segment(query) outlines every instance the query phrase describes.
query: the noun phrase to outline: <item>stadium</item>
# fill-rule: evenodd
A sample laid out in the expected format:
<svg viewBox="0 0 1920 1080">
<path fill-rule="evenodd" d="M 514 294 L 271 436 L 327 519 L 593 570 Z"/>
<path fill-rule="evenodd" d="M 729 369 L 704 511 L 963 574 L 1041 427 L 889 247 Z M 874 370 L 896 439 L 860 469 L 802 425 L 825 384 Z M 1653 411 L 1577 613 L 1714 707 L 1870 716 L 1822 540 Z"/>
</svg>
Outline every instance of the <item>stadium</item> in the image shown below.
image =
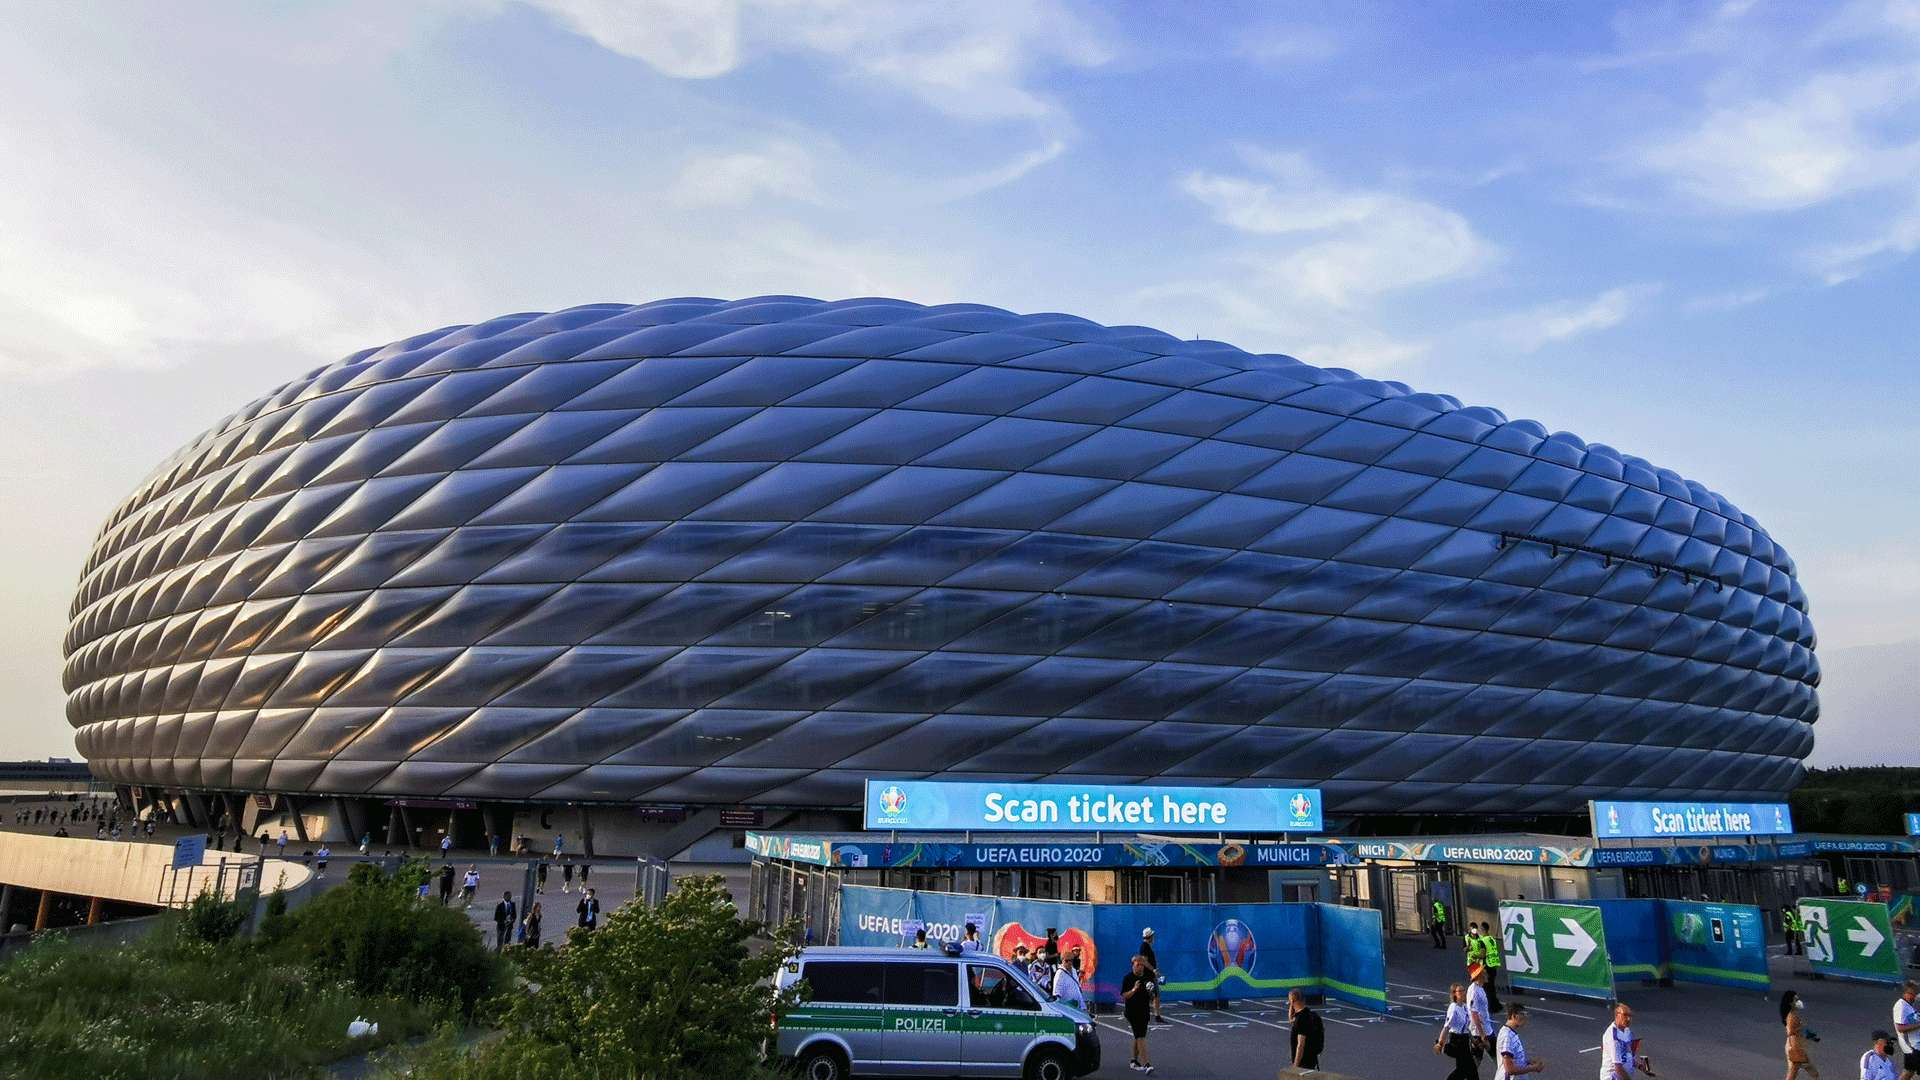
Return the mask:
<svg viewBox="0 0 1920 1080">
<path fill-rule="evenodd" d="M 1705 486 L 1613 448 L 1404 385 L 1143 328 L 979 306 L 778 297 L 593 305 L 432 330 L 315 369 L 233 413 L 164 462 L 107 520 L 84 567 L 65 644 L 69 719 L 93 772 L 140 798 L 293 809 L 344 835 L 398 825 L 408 805 L 524 818 L 559 806 L 626 807 L 715 824 L 719 810 L 797 811 L 822 824 L 848 820 L 868 776 L 1321 788 L 1330 821 L 1364 832 L 1369 816 L 1574 817 L 1591 798 L 1780 799 L 1801 778 L 1817 715 L 1815 638 L 1792 560 L 1757 522 Z"/>
</svg>

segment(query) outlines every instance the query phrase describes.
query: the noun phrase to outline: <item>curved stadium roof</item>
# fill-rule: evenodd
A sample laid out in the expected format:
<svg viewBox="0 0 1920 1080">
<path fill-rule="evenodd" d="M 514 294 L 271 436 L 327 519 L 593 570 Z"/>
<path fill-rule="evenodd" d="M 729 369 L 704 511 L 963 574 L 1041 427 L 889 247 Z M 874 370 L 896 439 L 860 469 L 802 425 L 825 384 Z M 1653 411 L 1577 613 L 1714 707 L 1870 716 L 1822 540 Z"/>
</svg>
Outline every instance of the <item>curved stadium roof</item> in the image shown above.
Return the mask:
<svg viewBox="0 0 1920 1080">
<path fill-rule="evenodd" d="M 242 789 L 512 799 L 851 805 L 868 774 L 1325 786 L 1332 811 L 1572 811 L 1590 797 L 1778 795 L 1798 781 L 1817 713 L 1815 640 L 1791 559 L 1753 519 L 1704 486 L 1630 455 L 1441 395 L 1148 329 L 969 305 L 766 297 L 587 306 L 434 330 L 318 368 L 238 411 L 169 459 L 105 524 L 83 574 L 66 643 L 70 718 L 95 772 L 122 782 Z"/>
</svg>

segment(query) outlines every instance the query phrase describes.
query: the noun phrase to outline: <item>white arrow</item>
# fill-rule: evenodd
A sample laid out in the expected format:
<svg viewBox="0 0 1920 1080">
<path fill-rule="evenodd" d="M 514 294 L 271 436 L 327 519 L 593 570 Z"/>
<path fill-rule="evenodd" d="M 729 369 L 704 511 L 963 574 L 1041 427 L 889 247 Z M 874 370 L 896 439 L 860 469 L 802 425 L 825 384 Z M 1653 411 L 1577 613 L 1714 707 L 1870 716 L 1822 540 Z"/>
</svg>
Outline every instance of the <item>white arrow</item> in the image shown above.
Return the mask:
<svg viewBox="0 0 1920 1080">
<path fill-rule="evenodd" d="M 1552 938 L 1552 944 L 1557 948 L 1568 950 L 1571 954 L 1570 965 L 1576 967 L 1582 966 L 1598 947 L 1598 942 L 1573 918 L 1561 918 L 1561 922 L 1571 932 L 1567 934 L 1555 934 Z"/>
<path fill-rule="evenodd" d="M 1862 916 L 1855 916 L 1855 920 L 1861 929 L 1846 931 L 1848 939 L 1862 945 L 1862 957 L 1872 957 L 1886 939 L 1869 920 Z"/>
</svg>

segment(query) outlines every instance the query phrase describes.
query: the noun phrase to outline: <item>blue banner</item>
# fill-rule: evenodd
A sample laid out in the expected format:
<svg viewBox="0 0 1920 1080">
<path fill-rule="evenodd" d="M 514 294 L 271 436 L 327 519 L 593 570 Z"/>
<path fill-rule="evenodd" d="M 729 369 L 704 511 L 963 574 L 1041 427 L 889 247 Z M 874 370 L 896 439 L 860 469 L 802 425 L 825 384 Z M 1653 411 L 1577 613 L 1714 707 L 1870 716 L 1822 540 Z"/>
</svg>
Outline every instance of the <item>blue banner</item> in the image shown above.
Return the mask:
<svg viewBox="0 0 1920 1080">
<path fill-rule="evenodd" d="M 1784 803 L 1716 803 L 1595 801 L 1590 804 L 1595 839 L 1654 837 L 1705 837 L 1791 834 L 1793 830 L 1790 808 Z"/>
<path fill-rule="evenodd" d="M 1665 900 L 1660 903 L 1669 975 L 1674 980 L 1733 987 L 1767 992 L 1770 987 L 1764 926 L 1760 910 L 1754 906 Z"/>
<path fill-rule="evenodd" d="M 1920 836 L 1920 813 L 1908 813 L 1904 815 L 1906 834 L 1910 836 Z"/>
<path fill-rule="evenodd" d="M 1386 1002 L 1380 914 L 1373 910 L 1321 904 L 1087 904 L 842 885 L 840 945 L 883 946 L 910 945 L 913 930 L 923 924 L 934 944 L 961 941 L 967 921 L 978 925 L 983 950 L 1011 960 L 1017 946 L 1040 947 L 1050 929 L 1057 933 L 1063 956 L 1080 950 L 1084 986 L 1090 1000 L 1118 1004 L 1119 984 L 1149 927 L 1155 931 L 1154 946 L 1166 1000 L 1217 1000 L 1282 996 L 1294 987 L 1384 1012 Z"/>
<path fill-rule="evenodd" d="M 1104 785 L 975 783 L 869 779 L 866 783 L 864 828 L 879 831 L 893 830 L 1198 833 L 1235 833 L 1316 832 L 1322 828 L 1322 797 L 1316 788 L 1179 787 L 1148 785 Z"/>
<path fill-rule="evenodd" d="M 1568 902 L 1601 909 L 1605 946 L 1611 960 L 1616 982 L 1634 980 L 1657 981 L 1666 977 L 1663 935 L 1658 900 L 1636 899 L 1594 899 Z"/>
</svg>

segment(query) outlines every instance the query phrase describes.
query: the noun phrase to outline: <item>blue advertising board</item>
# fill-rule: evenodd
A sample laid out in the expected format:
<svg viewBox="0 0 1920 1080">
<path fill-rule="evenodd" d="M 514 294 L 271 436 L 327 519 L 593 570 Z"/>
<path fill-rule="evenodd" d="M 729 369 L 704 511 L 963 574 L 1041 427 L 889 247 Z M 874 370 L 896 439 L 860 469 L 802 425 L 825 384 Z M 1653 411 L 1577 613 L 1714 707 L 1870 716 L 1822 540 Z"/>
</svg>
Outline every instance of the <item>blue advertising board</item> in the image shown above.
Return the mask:
<svg viewBox="0 0 1920 1080">
<path fill-rule="evenodd" d="M 1765 932 L 1760 910 L 1754 906 L 1668 900 L 1661 900 L 1661 907 L 1669 976 L 1674 980 L 1764 991 L 1770 989 Z"/>
<path fill-rule="evenodd" d="M 1906 834 L 1910 836 L 1920 836 L 1920 813 L 1908 813 L 1904 815 Z"/>
<path fill-rule="evenodd" d="M 872 779 L 866 781 L 864 827 L 869 830 L 1014 831 L 1058 832 L 1237 833 L 1316 832 L 1323 827 L 1321 791 L 1310 788 L 1184 787 L 1149 785 L 1092 785 L 955 782 Z"/>
<path fill-rule="evenodd" d="M 1659 837 L 1699 837 L 1783 835 L 1793 832 L 1790 808 L 1785 803 L 1723 803 L 1594 801 L 1590 805 L 1595 839 Z"/>
<path fill-rule="evenodd" d="M 1079 950 L 1084 987 L 1090 1000 L 1117 1004 L 1120 981 L 1141 945 L 1143 930 L 1153 928 L 1156 958 L 1166 982 L 1161 991 L 1168 1000 L 1217 1000 L 1282 996 L 1296 987 L 1383 1012 L 1386 1005 L 1380 912 L 1322 904 L 1087 904 L 842 885 L 840 945 L 905 946 L 922 925 L 933 943 L 958 942 L 969 920 L 980 928 L 983 950 L 1010 959 L 1019 944 L 1036 949 L 1053 929 L 1065 955 Z"/>
</svg>

